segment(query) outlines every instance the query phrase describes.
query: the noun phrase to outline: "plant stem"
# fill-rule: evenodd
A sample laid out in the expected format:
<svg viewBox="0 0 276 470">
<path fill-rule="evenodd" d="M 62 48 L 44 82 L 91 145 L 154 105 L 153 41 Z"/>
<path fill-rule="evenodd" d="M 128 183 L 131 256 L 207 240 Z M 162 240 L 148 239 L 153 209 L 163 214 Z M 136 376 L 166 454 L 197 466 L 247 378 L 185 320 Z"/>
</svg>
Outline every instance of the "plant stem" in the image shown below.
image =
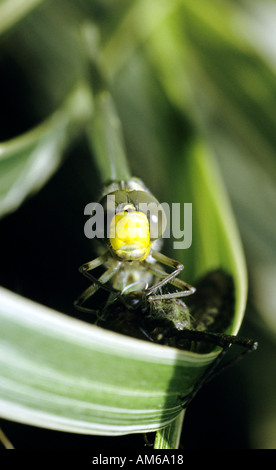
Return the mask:
<svg viewBox="0 0 276 470">
<path fill-rule="evenodd" d="M 0 427 L 0 441 L 3 445 L 5 449 L 14 449 L 13 445 L 11 443 L 5 434 Z"/>
<path fill-rule="evenodd" d="M 88 140 L 93 152 L 94 161 L 96 162 L 100 175 L 102 184 L 116 180 L 124 180 L 131 177 L 125 150 L 123 134 L 120 120 L 104 74 L 103 74 L 99 60 L 100 52 L 100 33 L 97 27 L 90 23 L 86 23 L 82 28 L 81 33 L 85 49 L 86 48 L 89 59 L 88 78 L 92 85 L 94 97 L 94 103 L 93 116 L 90 124 L 88 128 Z"/>
<path fill-rule="evenodd" d="M 171 424 L 161 430 L 157 431 L 154 444 L 154 449 L 178 449 L 179 447 L 180 440 L 182 428 L 185 413 L 184 409 Z"/>
<path fill-rule="evenodd" d="M 96 161 L 103 184 L 109 181 L 116 180 L 124 180 L 130 178 L 131 174 L 129 168 L 125 152 L 123 139 L 120 121 L 115 108 L 113 100 L 110 94 L 107 90 L 96 91 L 94 105 L 94 116 L 92 119 L 89 136 L 89 140 L 92 146 L 95 160 Z"/>
</svg>

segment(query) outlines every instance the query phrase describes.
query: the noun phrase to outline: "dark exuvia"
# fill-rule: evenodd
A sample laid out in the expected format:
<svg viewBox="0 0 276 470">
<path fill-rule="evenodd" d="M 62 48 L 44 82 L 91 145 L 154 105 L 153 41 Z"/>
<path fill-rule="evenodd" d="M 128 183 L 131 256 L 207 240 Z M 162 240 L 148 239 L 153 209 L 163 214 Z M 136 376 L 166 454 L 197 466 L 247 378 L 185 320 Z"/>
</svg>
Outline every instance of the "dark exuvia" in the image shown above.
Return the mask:
<svg viewBox="0 0 276 470">
<path fill-rule="evenodd" d="M 105 309 L 96 321 L 97 325 L 129 336 L 183 349 L 201 352 L 208 352 L 214 349 L 214 344 L 219 344 L 219 341 L 211 340 L 210 336 L 205 338 L 202 334 L 198 340 L 193 332 L 204 332 L 223 333 L 231 324 L 233 320 L 235 299 L 234 294 L 234 285 L 232 277 L 222 270 L 216 270 L 208 273 L 196 283 L 196 293 L 185 299 L 185 304 L 180 298 L 170 299 L 153 299 L 144 303 L 141 296 L 141 300 L 137 293 L 132 293 L 125 302 L 115 302 Z"/>
</svg>

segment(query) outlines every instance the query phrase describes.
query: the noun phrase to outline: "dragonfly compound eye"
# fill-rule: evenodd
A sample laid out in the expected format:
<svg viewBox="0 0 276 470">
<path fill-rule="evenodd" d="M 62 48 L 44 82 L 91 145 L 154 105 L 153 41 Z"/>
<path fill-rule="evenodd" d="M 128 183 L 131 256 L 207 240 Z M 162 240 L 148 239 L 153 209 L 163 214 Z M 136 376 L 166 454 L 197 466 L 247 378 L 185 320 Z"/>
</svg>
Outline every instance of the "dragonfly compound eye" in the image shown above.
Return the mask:
<svg viewBox="0 0 276 470">
<path fill-rule="evenodd" d="M 112 219 L 110 225 L 110 244 L 115 254 L 119 259 L 130 260 L 143 260 L 148 256 L 151 244 L 149 224 L 147 216 L 143 212 L 134 211 L 128 212 L 126 211 L 115 214 Z"/>
<path fill-rule="evenodd" d="M 154 196 L 144 191 L 131 191 L 128 195 L 129 199 L 133 204 L 139 212 L 143 213 L 147 216 L 149 224 L 150 233 L 150 237 L 151 241 L 157 240 L 162 236 L 165 231 L 167 223 L 166 214 L 162 206 Z"/>
</svg>

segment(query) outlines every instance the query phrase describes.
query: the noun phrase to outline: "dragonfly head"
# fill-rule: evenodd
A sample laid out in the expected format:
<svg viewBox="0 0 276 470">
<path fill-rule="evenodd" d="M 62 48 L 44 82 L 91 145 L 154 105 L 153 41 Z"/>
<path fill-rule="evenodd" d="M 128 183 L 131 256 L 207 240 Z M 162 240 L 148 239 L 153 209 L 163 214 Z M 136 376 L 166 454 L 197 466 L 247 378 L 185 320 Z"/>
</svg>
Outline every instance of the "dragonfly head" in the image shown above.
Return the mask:
<svg viewBox="0 0 276 470">
<path fill-rule="evenodd" d="M 143 308 L 145 305 L 145 297 L 142 292 L 138 291 L 133 291 L 121 297 L 121 299 L 129 310 L 135 310 L 139 308 Z"/>
<path fill-rule="evenodd" d="M 109 247 L 113 255 L 118 259 L 124 261 L 142 261 L 149 255 L 152 242 L 160 238 L 164 232 L 166 227 L 166 214 L 161 204 L 152 195 L 145 191 L 128 188 L 113 191 L 107 194 L 101 199 L 100 203 L 104 209 L 105 217 L 105 233 L 103 240 L 108 240 Z M 124 181 L 121 186 L 125 186 Z"/>
</svg>

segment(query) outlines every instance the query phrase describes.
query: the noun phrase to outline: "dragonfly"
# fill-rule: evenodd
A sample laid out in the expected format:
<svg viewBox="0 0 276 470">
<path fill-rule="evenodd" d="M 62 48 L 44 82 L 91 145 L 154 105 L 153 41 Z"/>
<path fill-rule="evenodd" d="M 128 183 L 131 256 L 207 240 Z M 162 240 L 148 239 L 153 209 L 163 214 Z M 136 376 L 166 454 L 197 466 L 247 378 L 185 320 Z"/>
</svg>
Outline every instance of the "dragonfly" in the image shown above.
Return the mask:
<svg viewBox="0 0 276 470">
<path fill-rule="evenodd" d="M 93 131 L 94 154 L 97 158 L 104 181 L 102 193 L 98 203 L 103 209 L 104 215 L 98 237 L 99 245 L 99 256 L 94 259 L 83 264 L 78 270 L 93 283 L 78 297 L 74 304 L 77 309 L 84 312 L 90 312 L 94 310 L 86 306 L 87 302 L 100 288 L 111 293 L 109 302 L 119 298 L 131 307 L 139 307 L 142 298 L 152 301 L 190 296 L 195 292 L 195 288 L 178 277 L 184 268 L 183 264 L 161 253 L 162 237 L 166 227 L 166 215 L 161 205 L 140 178 L 131 177 L 122 143 L 122 139 L 118 127 L 118 120 L 111 96 L 104 90 L 96 96 L 96 110 Z M 178 290 L 164 294 L 156 294 L 167 284 L 173 285 Z M 104 272 L 98 277 L 94 276 L 95 269 L 104 267 Z M 129 292 L 137 292 L 137 296 L 129 296 Z M 107 148 L 103 150 L 102 146 L 106 143 Z"/>
<path fill-rule="evenodd" d="M 99 249 L 104 252 L 96 258 L 82 265 L 79 269 L 81 273 L 93 282 L 76 300 L 75 305 L 79 310 L 88 311 L 83 305 L 100 287 L 122 298 L 124 302 L 129 302 L 129 306 L 138 306 L 141 300 L 141 296 L 128 296 L 130 292 L 143 292 L 143 298 L 152 301 L 190 296 L 195 292 L 195 288 L 177 277 L 184 268 L 183 264 L 164 255 L 160 250 L 162 243 L 161 239 L 164 229 L 166 215 L 158 201 L 150 192 L 139 178 L 131 178 L 123 181 L 113 181 L 104 188 L 102 197 L 99 202 L 104 209 L 104 222 L 106 235 L 99 239 L 102 245 Z M 169 283 L 176 287 L 178 291 L 158 295 L 156 292 Z M 112 218 L 107 216 L 110 209 L 108 203 L 110 195 L 115 203 L 115 213 Z M 104 273 L 97 279 L 91 272 L 101 266 L 107 267 Z M 139 209 L 143 204 L 145 208 L 151 206 L 151 211 L 144 212 Z M 171 269 L 170 274 L 165 270 Z M 109 227 L 105 226 L 109 220 Z M 155 278 L 160 280 L 154 282 Z"/>
</svg>

